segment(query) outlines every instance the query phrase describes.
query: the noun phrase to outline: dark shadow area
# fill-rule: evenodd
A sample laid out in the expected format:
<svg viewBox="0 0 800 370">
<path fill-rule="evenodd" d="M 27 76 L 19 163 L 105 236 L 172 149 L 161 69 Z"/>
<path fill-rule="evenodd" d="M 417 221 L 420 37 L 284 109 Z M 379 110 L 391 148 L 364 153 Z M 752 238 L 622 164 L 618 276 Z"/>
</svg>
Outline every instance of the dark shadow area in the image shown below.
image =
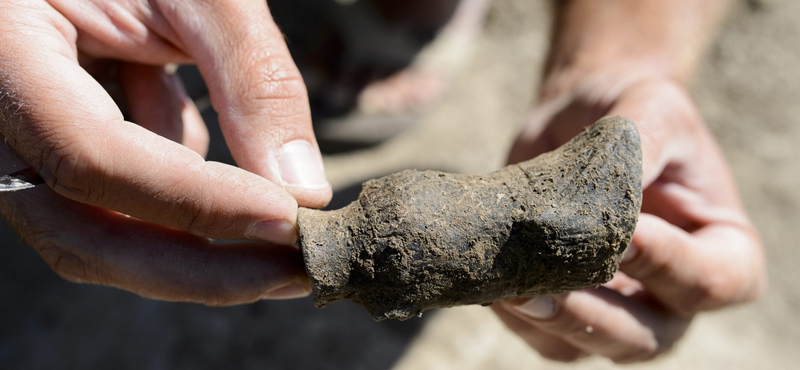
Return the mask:
<svg viewBox="0 0 800 370">
<path fill-rule="evenodd" d="M 414 0 L 408 1 L 386 0 L 362 0 L 347 4 L 331 0 L 268 0 L 270 11 L 284 36 L 291 54 L 304 79 L 308 92 L 315 134 L 323 153 L 333 154 L 369 148 L 385 141 L 415 124 L 420 118 L 415 114 L 362 114 L 355 109 L 360 92 L 370 83 L 384 79 L 408 67 L 423 47 L 431 41 L 453 13 L 458 2 L 451 0 Z M 217 116 L 210 107 L 208 92 L 196 67 L 185 66 L 178 70 L 190 96 L 196 100 L 213 138 L 220 138 Z M 213 142 L 208 158 L 228 163 L 231 158 L 229 152 Z"/>
<path fill-rule="evenodd" d="M 0 350 L 0 368 L 19 369 L 361 369 L 388 369 L 397 361 L 423 326 L 427 316 L 402 322 L 394 321 L 374 322 L 364 309 L 348 301 L 337 302 L 324 309 L 315 308 L 311 298 L 283 301 L 265 301 L 243 306 L 216 308 L 199 305 L 148 300 L 117 289 L 69 283 L 52 272 L 32 249 L 24 245 L 4 223 L 0 228 L 0 241 L 4 249 L 4 257 L 0 261 Z M 356 198 L 362 187 L 358 184 L 336 193 L 329 208 L 337 208 L 348 204 Z"/>
<path fill-rule="evenodd" d="M 425 317 L 402 322 L 394 321 L 374 322 L 363 308 L 347 301 L 337 302 L 324 309 L 316 309 L 311 298 L 283 301 L 264 301 L 242 306 L 216 308 L 193 304 L 152 301 L 114 288 L 68 283 L 50 270 L 32 248 L 27 247 L 4 223 L 0 227 L 0 242 L 4 251 L 0 266 L 0 369 L 161 369 L 168 370 L 191 369 L 387 369 L 397 361 L 424 325 Z M 234 163 L 220 132 L 215 112 L 207 107 L 202 113 L 211 133 L 210 160 Z M 180 68 L 189 93 L 202 106 L 207 92 L 195 67 Z M 329 209 L 345 206 L 358 197 L 361 187 L 359 183 L 335 193 Z"/>
<path fill-rule="evenodd" d="M 182 66 L 178 69 L 178 74 L 185 86 L 187 93 L 195 102 L 208 129 L 210 139 L 207 157 L 208 160 L 231 164 L 235 163 L 222 134 L 217 113 L 211 106 L 208 90 L 197 67 L 192 65 Z"/>
<path fill-rule="evenodd" d="M 358 182 L 343 189 L 342 189 L 335 192 L 331 201 L 325 209 L 326 210 L 333 210 L 342 208 L 348 205 L 357 199 L 363 187 L 362 182 Z"/>
<path fill-rule="evenodd" d="M 408 66 L 422 47 L 434 38 L 439 28 L 452 16 L 458 2 L 446 0 L 363 0 L 344 5 L 342 1 L 326 0 L 268 0 L 269 7 L 275 21 L 283 33 L 293 58 L 304 77 L 315 117 L 322 120 L 347 114 L 354 107 L 359 93 L 368 83 L 384 78 Z"/>
<path fill-rule="evenodd" d="M 96 286 L 73 284 L 61 279 L 49 269 L 33 250 L 16 241 L 17 237 L 4 224 L 0 229 L 5 258 L 0 259 L 0 316 L 0 368 L 13 369 L 387 369 L 400 357 L 424 323 L 423 318 L 401 322 L 374 322 L 363 309 L 349 302 L 338 302 L 322 310 L 314 308 L 311 298 L 287 301 L 265 301 L 243 306 L 215 308 L 200 305 L 171 303 L 148 300 L 120 290 Z"/>
</svg>

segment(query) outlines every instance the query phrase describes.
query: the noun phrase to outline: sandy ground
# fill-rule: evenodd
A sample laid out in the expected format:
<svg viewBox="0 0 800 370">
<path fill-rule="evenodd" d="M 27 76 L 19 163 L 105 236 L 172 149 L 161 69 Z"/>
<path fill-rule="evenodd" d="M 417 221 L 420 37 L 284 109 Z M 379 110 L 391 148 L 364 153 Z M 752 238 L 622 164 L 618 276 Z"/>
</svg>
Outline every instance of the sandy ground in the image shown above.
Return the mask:
<svg viewBox="0 0 800 370">
<path fill-rule="evenodd" d="M 471 307 L 441 310 L 407 322 L 372 322 L 361 308 L 344 301 L 319 311 L 309 299 L 259 303 L 242 307 L 218 308 L 150 301 L 114 289 L 63 282 L 8 230 L 2 229 L 4 256 L 0 261 L 0 368 L 53 369 L 201 369 L 205 368 L 278 369 L 554 369 L 611 369 L 617 366 L 600 358 L 567 365 L 545 361 L 502 327 L 487 308 Z M 769 293 L 758 303 L 700 316 L 673 352 L 653 362 L 625 368 L 680 369 L 793 369 L 800 361 L 800 279 L 797 219 L 800 214 L 800 118 L 800 43 L 799 2 L 791 0 L 739 1 L 701 71 L 694 90 L 695 99 L 731 162 L 746 205 L 765 242 L 771 283 Z M 343 203 L 360 181 L 405 168 L 433 169 L 474 173 L 489 172 L 502 166 L 509 144 L 533 99 L 547 42 L 549 11 L 544 1 L 495 0 L 484 35 L 475 43 L 476 50 L 445 100 L 427 112 L 416 127 L 375 148 L 326 157 L 326 169 L 338 193 L 335 203 Z M 225 151 L 212 152 L 212 156 L 224 159 Z"/>
</svg>

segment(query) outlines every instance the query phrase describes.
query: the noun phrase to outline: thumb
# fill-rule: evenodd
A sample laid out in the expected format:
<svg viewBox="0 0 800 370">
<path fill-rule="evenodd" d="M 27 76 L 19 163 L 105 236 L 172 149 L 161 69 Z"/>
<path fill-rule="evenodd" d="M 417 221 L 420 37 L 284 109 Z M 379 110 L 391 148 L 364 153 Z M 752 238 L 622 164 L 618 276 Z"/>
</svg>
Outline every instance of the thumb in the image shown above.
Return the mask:
<svg viewBox="0 0 800 370">
<path fill-rule="evenodd" d="M 235 160 L 242 168 L 262 176 L 279 185 L 296 198 L 300 206 L 322 207 L 331 199 L 331 188 L 326 179 L 319 149 L 313 134 L 307 91 L 301 76 L 289 53 L 281 33 L 273 21 L 266 4 L 263 0 L 247 0 L 243 1 L 221 0 L 198 4 L 191 1 L 165 2 L 160 8 L 196 61 L 201 72 L 208 83 L 213 105 L 220 115 L 221 128 Z"/>
</svg>

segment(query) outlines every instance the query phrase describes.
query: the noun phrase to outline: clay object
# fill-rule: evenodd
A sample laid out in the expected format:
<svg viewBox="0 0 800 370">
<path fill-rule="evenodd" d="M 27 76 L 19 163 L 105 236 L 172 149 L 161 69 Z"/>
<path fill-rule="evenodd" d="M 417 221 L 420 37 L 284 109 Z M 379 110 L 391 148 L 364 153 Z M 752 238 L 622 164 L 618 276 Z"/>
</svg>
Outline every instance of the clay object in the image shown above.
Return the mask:
<svg viewBox="0 0 800 370">
<path fill-rule="evenodd" d="M 416 316 L 429 309 L 471 304 L 488 304 L 494 301 L 518 297 L 551 294 L 597 286 L 611 279 L 632 236 L 641 206 L 641 151 L 638 133 L 633 123 L 624 117 L 607 117 L 590 126 L 571 141 L 554 151 L 487 175 L 469 175 L 409 170 L 366 182 L 358 200 L 339 210 L 329 211 L 301 209 L 298 218 L 301 246 L 316 305 L 322 307 L 341 299 L 348 299 L 365 307 L 374 319 L 405 319 Z"/>
</svg>

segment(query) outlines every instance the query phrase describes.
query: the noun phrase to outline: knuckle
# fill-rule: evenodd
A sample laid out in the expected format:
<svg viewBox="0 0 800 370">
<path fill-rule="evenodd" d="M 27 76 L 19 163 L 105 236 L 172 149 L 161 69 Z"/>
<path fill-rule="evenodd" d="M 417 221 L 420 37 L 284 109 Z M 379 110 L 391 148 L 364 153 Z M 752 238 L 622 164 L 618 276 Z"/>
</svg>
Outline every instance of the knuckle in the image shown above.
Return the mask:
<svg viewBox="0 0 800 370">
<path fill-rule="evenodd" d="M 53 189 L 60 189 L 75 193 L 80 193 L 77 188 L 73 185 L 82 172 L 79 165 L 80 161 L 76 159 L 70 159 L 65 155 L 60 152 L 66 148 L 59 148 L 47 147 L 42 152 L 41 157 L 42 173 L 45 178 Z"/>
<path fill-rule="evenodd" d="M 217 217 L 215 213 L 211 210 L 215 208 L 211 199 L 196 202 L 189 206 L 182 217 L 185 221 L 185 229 L 191 233 L 196 234 L 204 234 L 215 225 L 219 226 L 216 221 Z"/>
<path fill-rule="evenodd" d="M 728 274 L 710 277 L 706 277 L 698 282 L 692 292 L 679 308 L 679 312 L 685 315 L 692 314 L 702 311 L 711 310 L 743 301 L 744 296 L 740 293 L 741 287 L 737 282 L 741 280 Z"/>
<path fill-rule="evenodd" d="M 218 205 L 226 202 L 225 194 L 221 194 L 214 186 L 197 189 L 193 193 L 174 200 L 174 206 L 170 207 L 172 213 L 163 221 L 173 226 L 196 235 L 211 236 L 218 236 L 213 234 L 219 230 L 227 230 L 230 226 L 229 221 L 225 220 L 226 215 L 220 214 Z M 211 176 L 202 168 L 190 172 L 194 173 L 202 173 Z M 179 183 L 174 187 L 182 187 Z M 217 199 L 217 197 L 222 197 L 222 199 Z M 199 166 L 203 166 L 202 162 Z"/>
<path fill-rule="evenodd" d="M 250 176 L 242 177 L 237 174 L 226 171 L 223 165 L 212 162 L 199 162 L 193 165 L 197 168 L 189 171 L 210 180 L 203 182 L 210 185 L 193 188 L 191 192 L 176 200 L 174 206 L 170 207 L 172 213 L 167 215 L 162 221 L 172 226 L 200 236 L 223 239 L 234 239 L 241 238 L 245 231 L 244 227 L 249 225 L 258 219 L 256 215 L 260 210 L 251 206 L 247 199 L 243 198 L 241 194 L 253 193 L 253 186 L 260 186 L 255 181 L 261 181 L 260 177 Z"/>
<path fill-rule="evenodd" d="M 697 311 L 705 309 L 711 309 L 719 307 L 733 301 L 732 287 L 730 287 L 728 283 L 714 279 L 701 283 L 697 290 L 694 308 Z"/>
<path fill-rule="evenodd" d="M 111 175 L 109 169 L 102 170 L 98 168 L 96 159 L 99 153 L 90 151 L 57 141 L 52 141 L 59 144 L 47 146 L 42 150 L 40 157 L 41 175 L 51 188 L 61 195 L 76 201 L 89 204 L 99 204 L 105 199 L 116 199 L 113 197 L 106 197 L 110 184 L 105 178 Z M 113 206 L 111 204 L 103 204 L 107 207 Z"/>
<path fill-rule="evenodd" d="M 699 312 L 717 309 L 726 306 L 745 301 L 746 299 L 746 293 L 739 277 L 731 272 L 720 274 L 703 274 L 694 281 L 683 284 L 685 288 L 677 290 L 672 293 L 673 299 L 666 301 L 668 306 L 683 317 L 688 317 Z"/>
<path fill-rule="evenodd" d="M 94 282 L 94 274 L 90 273 L 89 264 L 81 257 L 59 246 L 48 244 L 35 247 L 40 256 L 50 268 L 65 280 L 76 283 L 81 283 Z"/>
<path fill-rule="evenodd" d="M 649 249 L 641 249 L 636 257 L 632 261 L 628 263 L 627 271 L 638 280 L 642 281 L 657 282 L 667 281 L 671 279 L 673 271 L 670 264 L 673 259 L 672 253 L 664 253 L 666 250 L 661 250 L 660 253 L 654 253 L 654 251 Z"/>
<path fill-rule="evenodd" d="M 87 181 L 89 175 L 85 165 L 81 161 L 79 157 L 73 158 L 53 153 L 49 151 L 43 157 L 44 166 L 42 172 L 43 176 L 53 190 L 68 198 L 84 203 L 91 203 L 102 197 L 102 187 L 93 189 L 87 186 L 92 181 Z"/>
<path fill-rule="evenodd" d="M 306 101 L 307 92 L 304 82 L 300 73 L 289 56 L 285 56 L 270 54 L 263 51 L 257 51 L 252 53 L 245 68 L 247 81 L 239 85 L 240 90 L 237 95 L 246 102 L 267 102 L 270 106 L 270 115 L 296 115 L 300 113 L 295 101 Z"/>
<path fill-rule="evenodd" d="M 684 309 L 685 313 L 693 314 L 697 312 L 711 310 L 731 305 L 752 301 L 761 296 L 766 284 L 766 279 L 763 266 L 763 257 L 760 251 L 760 244 L 755 236 L 753 243 L 744 243 L 739 246 L 740 252 L 735 254 L 736 258 L 728 258 L 712 264 L 708 264 L 703 272 L 694 283 L 693 295 L 689 301 L 690 305 Z"/>
<path fill-rule="evenodd" d="M 83 238 L 70 231 L 59 228 L 48 222 L 28 222 L 32 220 L 27 212 L 22 212 L 11 217 L 12 227 L 22 236 L 25 241 L 55 273 L 65 280 L 76 283 L 87 283 L 105 285 L 111 285 L 111 276 L 101 253 L 97 253 L 98 244 L 90 238 Z"/>
</svg>

